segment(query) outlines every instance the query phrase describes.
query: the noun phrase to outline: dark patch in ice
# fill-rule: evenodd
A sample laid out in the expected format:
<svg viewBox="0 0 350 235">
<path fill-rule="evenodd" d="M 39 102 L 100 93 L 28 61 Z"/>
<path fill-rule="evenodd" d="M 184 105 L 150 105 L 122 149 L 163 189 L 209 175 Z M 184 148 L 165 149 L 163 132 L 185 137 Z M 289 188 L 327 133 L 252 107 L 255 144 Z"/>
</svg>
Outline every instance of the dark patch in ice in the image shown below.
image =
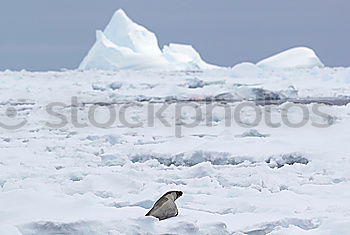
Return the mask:
<svg viewBox="0 0 350 235">
<path fill-rule="evenodd" d="M 252 88 L 252 92 L 255 97 L 254 96 L 253 100 L 260 101 L 272 101 L 281 100 L 287 97 L 283 96 L 285 95 L 271 91 L 261 88 Z M 235 101 L 240 100 L 242 99 L 237 99 L 232 93 L 228 92 L 224 93 L 222 93 L 215 96 L 214 99 L 218 101 Z"/>
<path fill-rule="evenodd" d="M 287 190 L 288 190 L 288 186 L 286 185 L 281 185 L 280 186 L 279 185 L 280 191 Z"/>
<path fill-rule="evenodd" d="M 309 161 L 302 153 L 294 152 L 296 153 L 281 154 L 281 155 L 269 157 L 266 161 L 266 163 L 272 168 L 276 168 L 274 167 L 280 168 L 286 165 L 293 165 L 297 163 L 299 164 L 303 164 L 305 165 L 309 163 Z"/>
<path fill-rule="evenodd" d="M 284 97 L 293 98 L 295 99 L 298 98 L 298 91 L 299 90 L 295 89 L 295 87 L 291 85 L 292 86 L 290 86 L 285 90 L 280 91 L 280 95 Z"/>
<path fill-rule="evenodd" d="M 78 177 L 73 177 L 70 179 L 74 182 L 78 182 L 82 180 L 82 178 Z"/>
<path fill-rule="evenodd" d="M 4 105 L 17 106 L 21 106 L 25 105 L 32 106 L 36 104 L 37 103 L 33 100 L 27 99 L 21 99 L 15 100 L 11 99 L 3 102 L 0 102 L 0 105 Z"/>
<path fill-rule="evenodd" d="M 247 137 L 261 137 L 263 138 L 271 136 L 268 134 L 262 134 L 258 132 L 258 131 L 254 129 L 251 129 L 245 132 L 240 135 L 236 135 L 236 137 L 242 138 Z"/>
<path fill-rule="evenodd" d="M 335 124 L 338 120 L 339 119 L 335 116 L 329 115 L 326 116 L 328 117 L 323 118 L 326 123 L 330 126 Z"/>
<path fill-rule="evenodd" d="M 215 100 L 219 100 L 230 101 L 235 100 L 233 94 L 226 92 L 228 93 L 225 93 L 219 94 L 214 97 Z"/>
<path fill-rule="evenodd" d="M 135 163 L 143 163 L 147 161 L 155 159 L 156 160 L 160 163 L 168 166 L 172 165 L 174 163 L 171 158 L 168 158 L 167 155 L 159 154 L 137 154 L 129 157 L 132 162 Z"/>
<path fill-rule="evenodd" d="M 164 99 L 165 102 L 176 101 L 178 100 L 177 96 L 166 96 Z"/>
<path fill-rule="evenodd" d="M 218 136 L 216 135 L 202 134 L 194 134 L 192 135 L 191 136 L 202 138 L 207 137 L 214 137 L 214 138 Z"/>
<path fill-rule="evenodd" d="M 95 141 L 99 139 L 101 137 L 97 136 L 88 136 L 85 138 L 91 141 Z"/>
<path fill-rule="evenodd" d="M 199 70 L 190 70 L 178 71 L 185 74 L 187 75 L 198 74 L 204 73 L 203 72 L 203 71 L 198 69 Z"/>
<path fill-rule="evenodd" d="M 247 161 L 254 162 L 248 157 L 243 157 L 233 156 L 229 153 L 225 152 L 219 152 L 205 151 L 199 150 L 201 151 L 196 151 L 192 153 L 182 153 L 174 155 L 160 154 L 139 154 L 128 157 L 134 163 L 138 162 L 142 163 L 151 160 L 155 159 L 161 164 L 168 166 L 174 165 L 175 166 L 189 166 L 189 167 L 205 162 L 209 162 L 213 165 L 235 165 L 245 162 L 243 161 Z"/>
<path fill-rule="evenodd" d="M 333 179 L 332 182 L 336 184 L 348 181 L 345 179 L 347 178 L 335 178 L 337 179 Z"/>
<path fill-rule="evenodd" d="M 3 187 L 7 181 L 5 180 L 1 180 L 0 178 L 0 187 L 3 188 Z"/>
<path fill-rule="evenodd" d="M 218 80 L 214 81 L 208 81 L 204 83 L 205 86 L 216 85 L 223 85 L 227 82 L 224 80 Z M 235 85 L 234 83 L 233 85 Z"/>
<path fill-rule="evenodd" d="M 151 160 L 155 160 L 162 164 L 166 166 L 180 166 L 191 167 L 197 165 L 201 163 L 208 162 L 214 165 L 220 166 L 221 165 L 237 165 L 246 162 L 250 164 L 254 164 L 259 161 L 254 160 L 254 157 L 244 156 L 235 156 L 230 153 L 226 152 L 222 152 L 206 151 L 199 150 L 194 152 L 174 154 L 175 155 L 168 154 L 150 153 L 138 154 L 129 156 L 129 160 L 133 163 L 144 163 Z M 294 152 L 296 153 L 289 153 L 278 155 L 271 156 L 267 158 L 264 162 L 266 162 L 270 168 L 280 168 L 286 165 L 303 164 L 305 165 L 309 163 L 309 160 L 303 155 L 305 154 Z"/>
<path fill-rule="evenodd" d="M 147 102 L 152 100 L 153 98 L 152 97 L 148 97 L 141 95 L 140 95 L 136 97 L 136 101 L 141 102 L 146 102 L 147 100 Z"/>
<path fill-rule="evenodd" d="M 277 93 L 261 88 L 252 88 L 252 90 L 255 95 L 255 100 L 279 100 L 283 98 L 285 97 L 281 97 L 281 95 Z"/>
<path fill-rule="evenodd" d="M 83 177 L 79 175 L 71 175 L 70 178 L 70 180 L 74 182 L 78 182 L 84 179 L 83 178 Z"/>
</svg>

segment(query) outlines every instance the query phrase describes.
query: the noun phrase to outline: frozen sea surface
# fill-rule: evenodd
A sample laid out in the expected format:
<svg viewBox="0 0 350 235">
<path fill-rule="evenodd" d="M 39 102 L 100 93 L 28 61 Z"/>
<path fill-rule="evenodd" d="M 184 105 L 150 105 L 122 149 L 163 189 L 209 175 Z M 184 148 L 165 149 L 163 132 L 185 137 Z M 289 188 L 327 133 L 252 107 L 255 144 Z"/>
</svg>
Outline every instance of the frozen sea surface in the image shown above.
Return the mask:
<svg viewBox="0 0 350 235">
<path fill-rule="evenodd" d="M 350 70 L 346 68 L 323 68 L 288 70 L 261 69 L 250 63 L 232 68 L 203 71 L 126 71 L 114 72 L 92 71 L 70 71 L 41 73 L 4 71 L 0 73 L 0 122 L 0 234 L 229 234 L 348 234 L 350 225 L 350 157 L 349 152 L 350 104 L 331 105 L 321 104 L 318 108 L 324 115 L 313 112 L 314 102 L 303 105 L 310 113 L 303 127 L 294 128 L 283 122 L 283 114 L 290 103 L 288 99 L 298 100 L 315 99 L 346 100 L 350 94 Z M 179 213 L 177 217 L 163 221 L 144 216 L 163 192 L 174 189 L 183 191 L 184 195 L 177 202 Z M 274 123 L 281 122 L 280 126 L 272 127 L 266 123 L 266 116 L 254 126 L 250 125 L 257 114 L 256 109 L 243 109 L 239 120 L 229 116 L 232 124 L 228 125 L 225 109 L 235 110 L 247 101 L 252 104 L 260 100 L 277 100 L 279 104 L 259 106 L 264 114 L 269 113 Z M 118 114 L 125 104 L 130 104 L 125 115 L 129 124 L 138 123 L 143 125 L 124 125 L 120 118 L 103 127 L 96 126 L 89 118 L 89 110 L 95 107 L 96 123 L 107 123 L 111 107 L 116 108 Z M 288 110 L 288 121 L 297 123 L 306 118 L 302 108 L 293 107 Z M 207 116 L 197 115 L 196 110 L 205 111 L 210 103 L 216 106 L 208 122 Z M 158 110 L 164 106 L 163 119 L 148 115 L 150 108 Z M 180 115 L 176 116 L 176 107 L 181 101 L 188 106 L 182 107 Z M 49 114 L 46 109 L 53 105 L 60 116 Z M 191 128 L 185 123 L 196 123 Z M 65 116 L 66 123 L 60 123 Z M 79 126 L 72 119 L 78 120 Z"/>
</svg>

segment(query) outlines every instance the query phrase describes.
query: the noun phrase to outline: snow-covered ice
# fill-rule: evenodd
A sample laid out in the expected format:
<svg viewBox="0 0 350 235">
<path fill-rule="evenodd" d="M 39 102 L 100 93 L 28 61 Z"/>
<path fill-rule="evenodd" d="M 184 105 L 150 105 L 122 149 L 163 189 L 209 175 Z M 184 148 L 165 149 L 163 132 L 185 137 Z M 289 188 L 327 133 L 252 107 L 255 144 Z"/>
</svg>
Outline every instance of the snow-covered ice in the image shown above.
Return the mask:
<svg viewBox="0 0 350 235">
<path fill-rule="evenodd" d="M 292 128 L 283 124 L 279 127 L 269 127 L 263 120 L 253 127 L 241 125 L 253 121 L 256 114 L 253 109 L 242 110 L 241 123 L 233 121 L 231 126 L 226 126 L 225 105 L 234 110 L 245 101 L 273 99 L 284 104 L 260 106 L 264 112 L 270 113 L 273 122 L 280 122 L 290 99 L 298 101 L 316 99 L 347 100 L 350 93 L 349 68 L 322 68 L 287 70 L 273 70 L 260 68 L 253 64 L 242 64 L 232 69 L 227 68 L 205 71 L 103 71 L 19 72 L 5 71 L 0 73 L 1 90 L 0 167 L 0 234 L 244 234 L 347 234 L 350 223 L 350 176 L 349 137 L 346 132 L 350 127 L 350 105 L 321 105 L 320 110 L 328 115 L 324 117 L 312 112 L 314 103 L 304 105 L 310 113 L 309 121 L 301 128 Z M 178 102 L 192 101 L 204 114 L 210 99 L 216 105 L 208 126 L 202 116 L 197 126 L 190 128 L 183 125 L 180 139 L 175 134 L 178 121 L 174 111 Z M 177 202 L 179 213 L 178 217 L 160 222 L 156 219 L 143 216 L 157 199 L 167 190 L 181 190 L 185 194 Z M 130 123 L 142 122 L 143 126 L 126 127 L 118 119 L 109 126 L 102 129 L 92 124 L 88 117 L 89 111 L 94 103 L 102 104 L 95 110 L 96 122 L 106 122 L 109 111 L 107 107 L 114 106 L 118 112 L 123 105 L 128 105 L 127 118 Z M 147 113 L 151 105 L 156 111 L 164 105 L 169 105 L 161 115 L 171 126 L 165 126 L 160 119 L 154 118 L 154 125 L 146 124 L 151 118 Z M 49 126 L 45 123 L 60 124 L 61 118 L 47 114 L 47 105 L 55 101 L 55 111 L 67 118 L 67 123 L 60 127 Z M 199 119 L 192 106 L 183 108 L 180 118 L 185 123 Z M 303 117 L 299 108 L 292 109 L 288 110 L 290 122 L 297 123 Z M 4 129 L 3 124 L 14 125 L 26 120 L 23 127 L 12 130 Z M 312 123 L 327 124 L 326 128 L 314 127 Z M 75 117 L 82 126 L 74 126 L 71 120 Z M 76 97 L 77 104 L 72 104 L 72 97 Z M 76 116 L 71 112 L 75 107 L 77 112 Z"/>
<path fill-rule="evenodd" d="M 103 32 L 98 30 L 96 33 L 96 42 L 81 63 L 79 67 L 80 70 L 95 69 L 113 70 L 124 69 L 167 69 L 171 70 L 190 69 L 204 69 L 215 68 L 216 66 L 210 65 L 204 62 L 192 46 L 188 45 L 175 44 L 173 43 L 160 50 L 156 35 L 142 26 L 137 24 L 130 19 L 123 10 L 119 9 L 115 13 Z"/>
</svg>

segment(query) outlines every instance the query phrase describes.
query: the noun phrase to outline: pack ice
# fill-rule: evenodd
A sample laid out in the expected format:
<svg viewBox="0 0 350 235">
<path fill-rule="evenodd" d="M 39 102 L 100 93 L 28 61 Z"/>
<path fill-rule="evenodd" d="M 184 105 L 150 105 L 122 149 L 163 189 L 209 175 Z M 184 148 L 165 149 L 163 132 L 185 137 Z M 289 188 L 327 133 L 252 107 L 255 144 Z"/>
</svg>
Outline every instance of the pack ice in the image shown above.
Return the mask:
<svg viewBox="0 0 350 235">
<path fill-rule="evenodd" d="M 142 26 L 135 23 L 130 19 L 122 9 L 116 11 L 111 20 L 103 32 L 99 30 L 96 33 L 96 42 L 81 63 L 79 69 L 83 70 L 96 69 L 108 70 L 131 69 L 166 69 L 175 70 L 198 69 L 208 69 L 217 67 L 203 61 L 198 53 L 192 46 L 172 43 L 164 47 L 162 51 L 159 47 L 156 35 Z"/>
</svg>

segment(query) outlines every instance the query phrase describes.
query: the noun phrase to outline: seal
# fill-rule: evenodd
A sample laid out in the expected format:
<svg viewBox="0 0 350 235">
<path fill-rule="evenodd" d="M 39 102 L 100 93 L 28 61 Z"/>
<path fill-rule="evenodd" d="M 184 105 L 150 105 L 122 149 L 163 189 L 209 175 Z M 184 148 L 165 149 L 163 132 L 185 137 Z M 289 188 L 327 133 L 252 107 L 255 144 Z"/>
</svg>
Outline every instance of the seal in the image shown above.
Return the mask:
<svg viewBox="0 0 350 235">
<path fill-rule="evenodd" d="M 159 199 L 158 199 L 152 208 L 145 216 L 152 216 L 157 218 L 160 220 L 164 220 L 172 217 L 176 217 L 178 214 L 178 210 L 174 200 L 176 200 L 183 195 L 183 191 L 170 191 L 166 193 Z"/>
</svg>

